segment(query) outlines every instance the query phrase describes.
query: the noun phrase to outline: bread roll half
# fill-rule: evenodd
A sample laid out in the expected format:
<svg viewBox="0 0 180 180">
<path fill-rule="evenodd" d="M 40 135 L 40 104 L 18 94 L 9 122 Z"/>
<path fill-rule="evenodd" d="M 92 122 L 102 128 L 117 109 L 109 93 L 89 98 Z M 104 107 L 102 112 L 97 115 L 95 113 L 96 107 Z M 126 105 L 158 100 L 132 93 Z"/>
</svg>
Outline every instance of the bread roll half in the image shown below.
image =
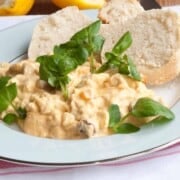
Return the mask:
<svg viewBox="0 0 180 180">
<path fill-rule="evenodd" d="M 102 58 L 105 62 L 104 53 L 111 50 L 112 48 L 123 34 L 128 30 L 131 34 L 133 39 L 133 43 L 127 51 L 128 55 L 133 58 L 134 62 L 137 66 L 138 70 L 143 74 L 145 78 L 147 83 L 153 85 L 162 84 L 167 82 L 173 79 L 179 75 L 180 69 L 180 18 L 179 14 L 171 11 L 159 10 L 149 10 L 151 11 L 146 11 L 138 15 L 134 18 L 127 21 L 123 23 L 119 23 L 107 25 L 102 26 L 101 33 L 106 40 L 103 49 L 102 54 Z"/>
<path fill-rule="evenodd" d="M 70 40 L 71 36 L 75 34 L 78 31 L 91 23 L 91 22 L 90 18 L 84 15 L 77 7 L 73 6 L 72 7 L 68 7 L 56 12 L 56 13 L 47 16 L 39 22 L 35 28 L 33 33 L 31 42 L 28 51 L 28 57 L 31 59 L 36 59 L 38 56 L 52 53 L 54 45 L 58 45 Z"/>
<path fill-rule="evenodd" d="M 112 23 L 123 22 L 138 15 L 140 13 L 144 11 L 143 7 L 140 4 L 137 0 L 109 0 L 104 6 L 104 7 L 100 9 L 98 17 L 105 23 Z"/>
</svg>

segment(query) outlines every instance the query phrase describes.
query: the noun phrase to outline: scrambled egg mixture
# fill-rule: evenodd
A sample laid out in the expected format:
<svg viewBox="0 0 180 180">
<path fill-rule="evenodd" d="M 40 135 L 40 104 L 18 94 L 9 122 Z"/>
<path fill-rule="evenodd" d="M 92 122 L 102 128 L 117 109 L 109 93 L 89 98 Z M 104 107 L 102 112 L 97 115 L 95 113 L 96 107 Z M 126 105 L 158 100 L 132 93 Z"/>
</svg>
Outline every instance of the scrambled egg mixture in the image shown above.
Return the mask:
<svg viewBox="0 0 180 180">
<path fill-rule="evenodd" d="M 13 76 L 10 82 L 15 82 L 18 89 L 18 95 L 15 100 L 15 104 L 26 108 L 27 112 L 27 116 L 25 120 L 19 120 L 18 124 L 22 130 L 26 133 L 36 136 L 51 138 L 70 139 L 75 139 L 107 135 L 113 133 L 109 130 L 108 125 L 109 121 L 108 108 L 111 104 L 117 104 L 121 110 L 122 116 L 126 115 L 138 99 L 142 97 L 148 97 L 159 101 L 159 98 L 155 97 L 154 93 L 150 90 L 141 82 L 136 81 L 126 76 L 116 73 L 110 73 L 90 74 L 90 67 L 88 62 L 78 68 L 73 72 L 69 76 L 71 80 L 68 86 L 69 96 L 68 100 L 65 101 L 61 92 L 53 89 L 45 82 L 39 79 L 39 63 L 29 60 L 27 61 L 22 61 L 15 64 L 8 64 L 0 69 L 0 76 L 7 75 Z M 5 113 L 13 111 L 9 107 L 8 110 L 0 115 L 1 119 Z"/>
</svg>

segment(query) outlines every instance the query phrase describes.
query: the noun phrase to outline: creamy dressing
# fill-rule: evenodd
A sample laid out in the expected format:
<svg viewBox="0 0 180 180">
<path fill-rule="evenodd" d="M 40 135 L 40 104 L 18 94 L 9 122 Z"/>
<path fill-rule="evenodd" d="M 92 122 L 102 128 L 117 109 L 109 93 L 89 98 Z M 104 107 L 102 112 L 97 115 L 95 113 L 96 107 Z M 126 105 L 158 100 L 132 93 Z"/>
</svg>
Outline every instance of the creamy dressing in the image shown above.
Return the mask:
<svg viewBox="0 0 180 180">
<path fill-rule="evenodd" d="M 126 115 L 138 99 L 142 97 L 148 97 L 160 101 L 159 97 L 155 97 L 154 93 L 146 87 L 144 83 L 136 81 L 126 76 L 116 73 L 109 73 L 91 74 L 90 71 L 89 63 L 86 63 L 78 68 L 69 75 L 71 80 L 68 86 L 69 96 L 67 101 L 64 100 L 61 92 L 50 87 L 43 81 L 39 77 L 39 64 L 33 61 L 28 60 L 19 62 L 16 64 L 6 64 L 6 66 L 0 68 L 0 76 L 9 75 L 12 77 L 10 82 L 15 82 L 18 89 L 18 95 L 14 102 L 17 106 L 25 107 L 27 111 L 27 116 L 25 120 L 18 120 L 18 124 L 25 133 L 37 136 L 49 138 L 71 139 L 75 139 L 91 137 L 104 136 L 111 133 L 108 127 L 109 119 L 108 109 L 111 104 L 116 104 L 119 106 L 122 116 Z M 8 108 L 7 111 L 0 114 L 1 119 L 8 112 L 13 112 L 12 108 Z"/>
</svg>

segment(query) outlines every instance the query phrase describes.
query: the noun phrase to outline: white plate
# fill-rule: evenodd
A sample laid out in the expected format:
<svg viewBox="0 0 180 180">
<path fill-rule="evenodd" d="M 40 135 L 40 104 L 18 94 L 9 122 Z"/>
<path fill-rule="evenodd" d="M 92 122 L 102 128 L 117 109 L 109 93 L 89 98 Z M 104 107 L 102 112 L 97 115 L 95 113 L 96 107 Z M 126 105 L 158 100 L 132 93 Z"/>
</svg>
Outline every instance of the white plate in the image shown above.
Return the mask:
<svg viewBox="0 0 180 180">
<path fill-rule="evenodd" d="M 114 135 L 103 137 L 81 140 L 64 140 L 46 139 L 32 136 L 25 134 L 6 125 L 2 122 L 0 122 L 0 158 L 3 159 L 22 163 L 26 163 L 39 165 L 60 166 L 72 166 L 92 164 L 100 162 L 109 162 L 113 160 L 120 160 L 129 159 L 133 157 L 142 155 L 161 149 L 179 141 L 180 141 L 180 129 L 179 131 L 180 123 L 180 103 L 178 99 L 180 94 L 179 79 L 176 80 L 176 81 L 157 90 L 170 104 L 177 103 L 172 109 L 176 116 L 176 119 L 169 123 L 162 126 L 145 126 L 138 132 L 133 134 L 119 135 Z M 39 20 L 33 20 L 15 26 L 2 31 L 0 31 L 0 62 L 5 61 L 10 61 L 26 53 L 31 37 L 33 28 Z M 96 17 L 96 11 L 84 11 L 84 13 L 94 18 Z"/>
</svg>

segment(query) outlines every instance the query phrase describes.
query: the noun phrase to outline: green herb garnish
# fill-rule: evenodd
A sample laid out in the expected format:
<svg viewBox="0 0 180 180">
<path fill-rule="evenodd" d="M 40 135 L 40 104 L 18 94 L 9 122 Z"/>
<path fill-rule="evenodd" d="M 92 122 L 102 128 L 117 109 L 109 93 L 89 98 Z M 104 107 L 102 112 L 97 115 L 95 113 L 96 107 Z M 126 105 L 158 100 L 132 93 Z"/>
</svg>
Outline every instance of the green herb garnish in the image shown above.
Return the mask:
<svg viewBox="0 0 180 180">
<path fill-rule="evenodd" d="M 123 119 L 122 117 L 121 119 L 121 115 L 118 105 L 112 104 L 109 108 L 109 128 L 111 128 L 113 132 L 118 133 L 124 134 L 125 133 L 131 133 L 135 132 L 139 130 L 139 128 L 129 123 L 125 123 Z"/>
<path fill-rule="evenodd" d="M 10 78 L 11 77 L 5 76 L 0 78 L 0 113 L 1 113 L 7 109 L 10 106 L 14 109 L 15 113 L 10 113 L 6 114 L 4 118 L 3 117 L 3 121 L 9 124 L 17 120 L 18 119 L 25 119 L 26 115 L 26 111 L 25 109 L 20 107 L 16 107 L 13 103 L 13 100 L 16 98 L 17 94 L 17 88 L 15 83 L 14 83 L 7 85 Z"/>
<path fill-rule="evenodd" d="M 83 29 L 74 35 L 71 39 L 77 42 L 78 42 L 79 46 L 83 47 L 87 50 L 89 59 L 90 61 L 90 66 L 91 72 L 93 72 L 95 71 L 95 67 L 94 62 L 95 64 L 96 59 L 95 57 L 98 52 L 99 54 L 101 50 L 104 43 L 104 38 L 100 35 L 98 34 L 100 29 L 101 21 L 97 20 L 99 21 L 97 21 L 93 23 L 89 26 Z"/>
<path fill-rule="evenodd" d="M 25 108 L 19 107 L 15 109 L 19 119 L 25 119 L 27 115 L 27 112 Z"/>
<path fill-rule="evenodd" d="M 139 81 L 141 80 L 140 75 L 137 70 L 136 67 L 130 57 L 123 53 L 131 46 L 132 42 L 132 38 L 130 32 L 126 32 L 120 39 L 113 48 L 111 52 L 106 52 L 105 55 L 107 62 L 106 62 L 95 72 L 100 73 L 110 69 L 117 69 L 120 74 L 123 74 L 127 75 L 132 78 Z"/>
<path fill-rule="evenodd" d="M 7 113 L 3 119 L 3 120 L 6 124 L 10 124 L 9 125 L 14 123 L 14 121 L 15 123 L 18 118 L 16 114 L 12 113 L 8 113 L 8 115 Z"/>
<path fill-rule="evenodd" d="M 6 87 L 6 85 L 10 79 L 10 77 L 8 76 L 3 76 L 5 77 L 0 77 L 0 89 L 2 89 L 5 85 Z"/>
<path fill-rule="evenodd" d="M 4 87 L 0 89 L 0 112 L 2 112 L 7 109 L 9 105 L 11 105 L 13 100 L 14 100 L 17 95 L 17 90 L 16 85 L 17 84 L 13 83 L 12 84 L 5 86 Z"/>
<path fill-rule="evenodd" d="M 66 43 L 54 47 L 54 50 L 53 55 L 48 56 L 48 55 L 38 57 L 37 60 L 40 64 L 40 78 L 45 81 L 51 86 L 57 89 L 61 90 L 65 98 L 69 97 L 68 96 L 67 84 L 68 84 L 70 80 L 68 76 L 68 74 L 84 63 L 89 59 L 90 60 L 91 68 L 91 72 L 95 71 L 94 63 L 96 54 L 99 53 L 102 48 L 103 42 L 104 44 L 104 39 L 98 34 L 100 27 L 101 23 L 100 21 L 96 21 L 85 28 L 78 32 Z"/>
<path fill-rule="evenodd" d="M 109 108 L 108 110 L 109 114 L 109 126 L 110 128 L 113 127 L 118 123 L 119 123 L 119 121 L 121 118 L 121 113 L 120 113 L 118 105 L 114 104 L 112 104 Z"/>
<path fill-rule="evenodd" d="M 113 129 L 114 132 L 116 133 L 123 134 L 127 134 L 136 132 L 140 130 L 140 128 L 133 125 L 134 124 L 128 123 L 119 123 L 119 125 L 115 126 Z"/>
<path fill-rule="evenodd" d="M 116 133 L 131 133 L 136 132 L 140 130 L 140 128 L 135 126 L 129 122 L 127 124 L 126 119 L 130 116 L 135 117 L 141 119 L 141 118 L 152 117 L 156 117 L 149 122 L 144 123 L 147 124 L 151 123 L 156 124 L 160 124 L 168 122 L 174 119 L 175 117 L 172 111 L 161 104 L 149 98 L 140 98 L 133 107 L 131 111 L 128 114 L 121 118 L 120 115 L 120 111 L 118 106 L 113 104 L 109 107 L 109 128 L 110 128 Z"/>
<path fill-rule="evenodd" d="M 155 122 L 160 120 L 162 122 L 166 122 L 174 119 L 175 117 L 172 111 L 166 107 L 159 103 L 149 98 L 140 98 L 135 105 L 132 110 L 129 114 L 135 117 L 140 118 L 146 117 L 157 116 L 151 121 Z"/>
</svg>

